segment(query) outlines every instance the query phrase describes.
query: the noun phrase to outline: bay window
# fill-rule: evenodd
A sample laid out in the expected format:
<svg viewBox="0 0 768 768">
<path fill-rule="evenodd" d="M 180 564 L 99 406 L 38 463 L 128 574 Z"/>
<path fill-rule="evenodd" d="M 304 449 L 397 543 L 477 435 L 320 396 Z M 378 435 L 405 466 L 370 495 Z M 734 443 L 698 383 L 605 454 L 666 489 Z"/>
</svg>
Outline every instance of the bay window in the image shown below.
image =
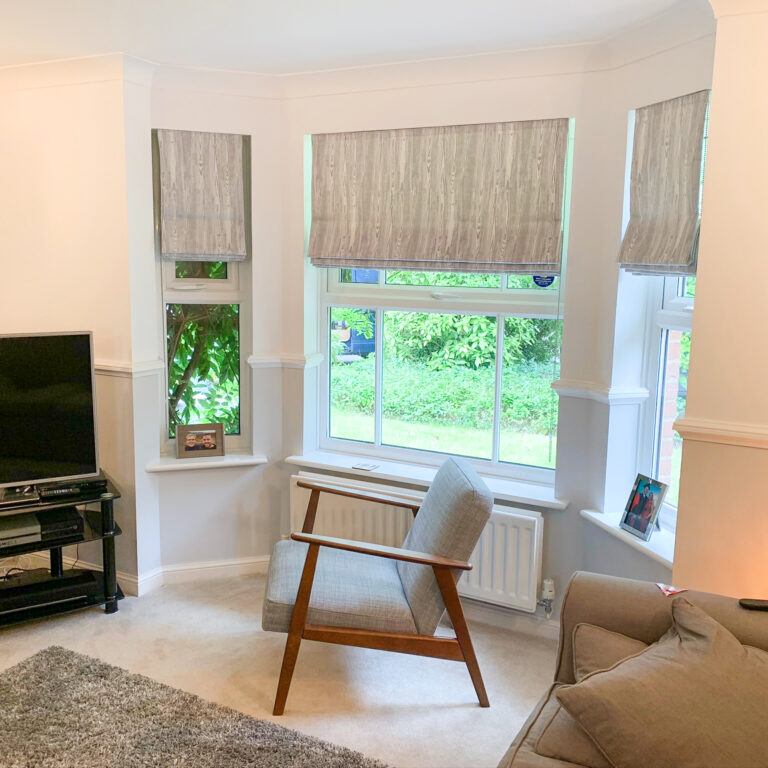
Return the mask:
<svg viewBox="0 0 768 768">
<path fill-rule="evenodd" d="M 554 469 L 556 456 L 557 398 L 550 385 L 558 378 L 562 317 L 559 290 L 544 279 L 542 288 L 518 275 L 474 274 L 344 269 L 323 271 L 320 329 L 327 360 L 321 395 L 321 447 L 365 454 L 429 461 L 428 453 L 463 455 L 483 462 L 489 470 L 510 471 L 515 464 L 519 475 L 543 480 L 543 471 Z"/>
</svg>

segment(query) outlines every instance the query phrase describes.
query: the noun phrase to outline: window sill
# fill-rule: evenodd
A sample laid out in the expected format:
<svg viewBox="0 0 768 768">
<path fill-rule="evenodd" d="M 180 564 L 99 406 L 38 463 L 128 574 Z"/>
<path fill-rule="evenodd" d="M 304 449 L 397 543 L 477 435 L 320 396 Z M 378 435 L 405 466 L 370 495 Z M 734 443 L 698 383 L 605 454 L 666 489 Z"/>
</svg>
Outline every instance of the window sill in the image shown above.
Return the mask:
<svg viewBox="0 0 768 768">
<path fill-rule="evenodd" d="M 246 454 L 231 454 L 223 456 L 202 458 L 179 459 L 175 457 L 162 457 L 145 468 L 148 473 L 159 473 L 180 471 L 248 467 L 265 464 L 269 461 L 266 456 Z"/>
<path fill-rule="evenodd" d="M 595 510 L 581 510 L 580 514 L 585 519 L 610 534 L 629 546 L 668 568 L 672 568 L 673 564 L 675 541 L 675 533 L 667 529 L 655 530 L 648 541 L 644 541 L 619 527 L 620 514 L 602 513 Z"/>
<path fill-rule="evenodd" d="M 380 480 L 410 483 L 428 489 L 437 471 L 436 467 L 403 462 L 388 461 L 360 456 L 327 451 L 317 451 L 303 455 L 290 456 L 285 459 L 286 463 L 308 468 L 320 469 L 330 471 L 336 470 L 348 474 Z M 554 488 L 550 486 L 502 478 L 497 476 L 481 475 L 497 500 L 525 504 L 531 506 L 555 510 L 564 510 L 568 502 L 555 497 Z M 373 471 L 356 469 L 352 466 L 363 462 L 377 464 Z"/>
</svg>

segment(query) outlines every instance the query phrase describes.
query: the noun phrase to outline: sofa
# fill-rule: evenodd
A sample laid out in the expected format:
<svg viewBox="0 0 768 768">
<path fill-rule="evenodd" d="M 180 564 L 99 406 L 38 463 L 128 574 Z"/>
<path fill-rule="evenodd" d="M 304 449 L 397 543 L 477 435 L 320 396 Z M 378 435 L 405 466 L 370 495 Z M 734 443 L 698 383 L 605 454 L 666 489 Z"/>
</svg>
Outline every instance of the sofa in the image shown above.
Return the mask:
<svg viewBox="0 0 768 768">
<path fill-rule="evenodd" d="M 587 765 L 593 768 L 610 768 L 612 764 L 602 754 L 596 754 L 595 746 L 573 720 L 570 728 L 563 728 L 563 715 L 557 696 L 558 691 L 578 681 L 574 666 L 574 631 L 587 624 L 620 635 L 628 653 L 633 653 L 632 643 L 640 650 L 662 638 L 672 625 L 672 606 L 674 598 L 665 596 L 656 584 L 577 571 L 570 582 L 562 605 L 559 646 L 553 683 L 534 709 L 497 768 L 573 768 Z M 746 610 L 740 607 L 737 599 L 695 591 L 684 591 L 680 596 L 718 622 L 745 646 L 768 651 L 768 612 Z"/>
</svg>

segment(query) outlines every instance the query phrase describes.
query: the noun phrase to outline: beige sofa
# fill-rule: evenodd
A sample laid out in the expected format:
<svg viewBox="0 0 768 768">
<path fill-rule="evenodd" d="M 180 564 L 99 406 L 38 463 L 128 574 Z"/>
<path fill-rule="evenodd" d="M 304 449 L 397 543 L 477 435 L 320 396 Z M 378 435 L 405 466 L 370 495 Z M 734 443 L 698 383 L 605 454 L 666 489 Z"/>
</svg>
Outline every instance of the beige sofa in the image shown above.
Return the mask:
<svg viewBox="0 0 768 768">
<path fill-rule="evenodd" d="M 571 768 L 583 766 L 585 762 L 571 762 L 544 756 L 537 751 L 541 736 L 553 722 L 558 708 L 555 694 L 559 685 L 575 683 L 572 637 L 574 628 L 580 623 L 592 624 L 649 644 L 659 639 L 671 625 L 671 599 L 663 595 L 655 584 L 582 572 L 576 572 L 565 595 L 561 616 L 560 639 L 554 683 L 536 706 L 497 768 Z M 768 651 L 768 612 L 749 611 L 740 607 L 736 599 L 695 591 L 684 592 L 685 597 L 723 625 L 744 644 Z M 583 743 L 572 740 L 568 732 L 563 732 L 559 752 L 576 756 L 584 752 Z M 557 730 L 549 728 L 548 741 L 559 738 Z"/>
</svg>

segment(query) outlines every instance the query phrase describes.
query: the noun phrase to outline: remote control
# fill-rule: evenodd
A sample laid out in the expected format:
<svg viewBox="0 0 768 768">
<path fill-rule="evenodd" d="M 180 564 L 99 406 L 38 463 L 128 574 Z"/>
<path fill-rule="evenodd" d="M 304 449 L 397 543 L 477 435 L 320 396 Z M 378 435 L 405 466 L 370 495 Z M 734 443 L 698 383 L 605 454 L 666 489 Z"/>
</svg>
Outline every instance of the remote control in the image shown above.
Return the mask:
<svg viewBox="0 0 768 768">
<path fill-rule="evenodd" d="M 768 600 L 742 598 L 739 601 L 739 605 L 744 608 L 749 610 L 768 611 Z"/>
</svg>

